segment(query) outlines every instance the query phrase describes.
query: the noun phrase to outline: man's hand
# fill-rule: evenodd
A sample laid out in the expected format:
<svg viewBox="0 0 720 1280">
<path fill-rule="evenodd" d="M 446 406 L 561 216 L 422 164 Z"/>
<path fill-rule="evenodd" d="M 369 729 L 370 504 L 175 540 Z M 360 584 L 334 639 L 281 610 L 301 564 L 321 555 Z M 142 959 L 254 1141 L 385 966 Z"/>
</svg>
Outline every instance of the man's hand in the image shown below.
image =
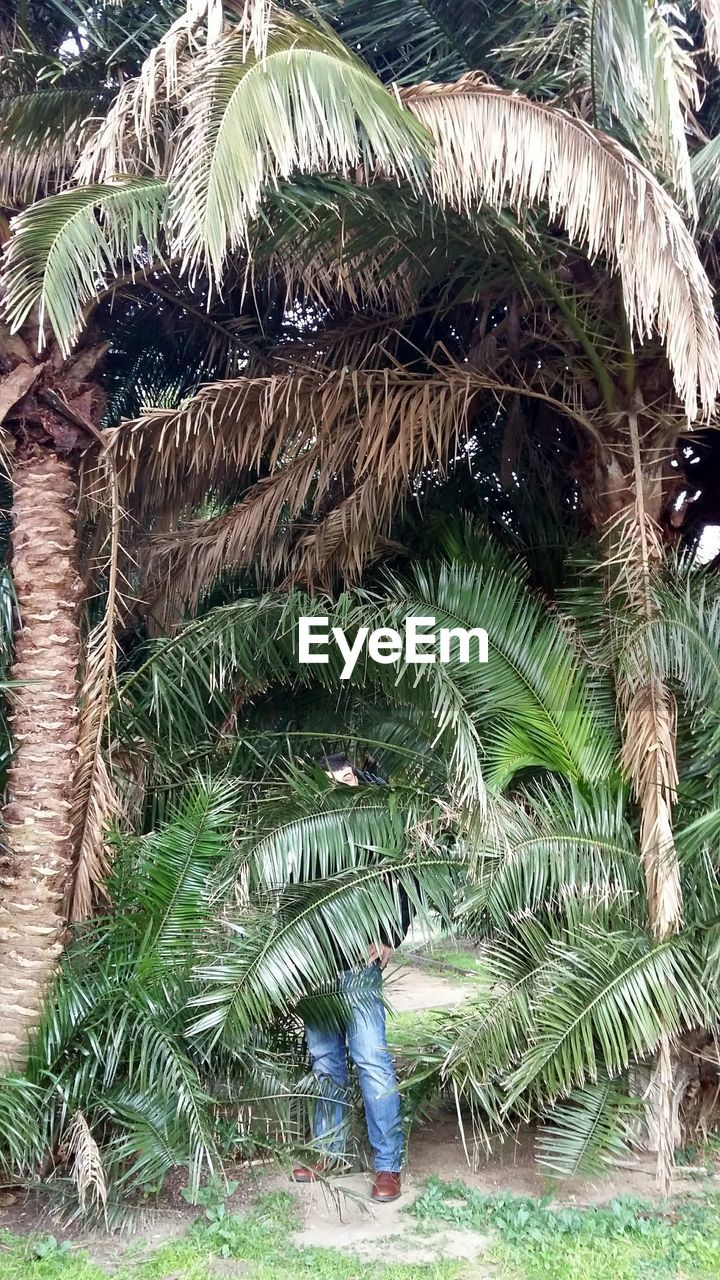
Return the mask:
<svg viewBox="0 0 720 1280">
<path fill-rule="evenodd" d="M 393 948 L 387 944 L 383 944 L 379 947 L 373 943 L 369 952 L 370 965 L 378 961 L 381 969 L 384 970 L 393 954 Z"/>
</svg>

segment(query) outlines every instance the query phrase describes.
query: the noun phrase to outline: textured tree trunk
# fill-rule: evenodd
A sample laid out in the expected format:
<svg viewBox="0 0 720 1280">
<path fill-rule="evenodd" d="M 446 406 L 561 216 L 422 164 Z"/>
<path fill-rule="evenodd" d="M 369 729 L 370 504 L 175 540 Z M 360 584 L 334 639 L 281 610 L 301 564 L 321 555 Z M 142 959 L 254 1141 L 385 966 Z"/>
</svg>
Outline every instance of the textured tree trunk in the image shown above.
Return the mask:
<svg viewBox="0 0 720 1280">
<path fill-rule="evenodd" d="M 673 837 L 673 812 L 677 783 L 674 700 L 666 684 L 655 675 L 646 656 L 638 657 L 632 674 L 620 673 L 618 693 L 623 712 L 623 764 L 640 809 L 640 854 L 646 883 L 649 923 L 654 939 L 661 941 L 682 928 L 682 897 L 679 863 Z M 649 621 L 657 612 L 652 593 L 652 575 L 662 560 L 660 516 L 662 501 L 662 458 L 668 454 L 666 434 L 661 426 L 647 425 L 642 449 L 637 410 L 643 406 L 639 394 L 628 409 L 626 458 L 618 451 L 607 471 L 609 482 L 602 496 L 607 505 L 605 537 L 610 589 L 620 593 L 623 609 L 638 621 Z M 664 1032 L 658 1045 L 657 1058 L 645 1094 L 647 1147 L 657 1153 L 656 1182 L 663 1195 L 671 1190 L 675 1148 L 678 1144 L 680 1095 L 675 1078 L 675 1057 L 670 1037 Z"/>
<path fill-rule="evenodd" d="M 78 739 L 77 678 L 80 649 L 78 616 L 82 585 L 76 567 L 76 485 L 72 466 L 45 446 L 29 444 L 14 471 L 13 571 L 21 621 L 12 675 L 22 686 L 12 691 L 12 726 L 15 755 L 9 771 L 7 802 L 3 810 L 4 844 L 0 866 L 0 1064 L 7 1069 L 22 1064 L 29 1034 L 36 1025 L 61 952 L 64 928 L 61 907 L 72 852 L 70 809 Z"/>
</svg>

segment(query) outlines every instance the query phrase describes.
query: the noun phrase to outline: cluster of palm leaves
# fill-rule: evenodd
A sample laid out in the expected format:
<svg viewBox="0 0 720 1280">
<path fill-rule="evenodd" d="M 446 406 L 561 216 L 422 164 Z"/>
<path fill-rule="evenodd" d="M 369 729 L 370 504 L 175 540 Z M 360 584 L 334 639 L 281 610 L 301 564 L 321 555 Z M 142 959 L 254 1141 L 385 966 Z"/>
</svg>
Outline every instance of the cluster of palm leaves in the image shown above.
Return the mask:
<svg viewBox="0 0 720 1280">
<path fill-rule="evenodd" d="M 563 1172 L 613 1153 L 636 1124 L 637 1073 L 686 1029 L 715 1026 L 716 944 L 718 589 L 691 564 L 665 565 L 656 540 L 677 495 L 664 472 L 669 443 L 714 405 L 720 357 L 712 290 L 719 181 L 715 73 L 720 26 L 714 4 L 650 5 L 641 0 L 535 3 L 267 3 L 263 0 L 81 6 L 47 0 L 1 24 L 0 202 L 16 218 L 4 257 L 3 308 L 29 350 L 40 335 L 52 344 L 26 385 L 59 376 L 49 403 L 82 428 L 88 394 L 68 402 L 64 363 L 73 344 L 108 351 L 103 377 L 110 404 L 76 470 L 82 482 L 78 541 L 88 598 L 72 915 L 78 925 L 23 1074 L 4 1078 L 0 1109 L 6 1164 L 26 1171 L 52 1154 L 103 1202 L 108 1185 L 154 1184 L 173 1163 L 187 1163 L 193 1183 L 230 1153 L 300 1140 L 313 1090 L 303 1078 L 299 1015 L 336 1016 L 333 934 L 358 962 L 399 907 L 387 874 L 408 891 L 419 913 L 479 941 L 478 996 L 406 1064 L 415 1089 L 449 1091 L 481 1140 L 539 1116 L 543 1157 Z M 331 615 L 343 628 L 398 626 L 408 613 L 488 630 L 488 666 L 362 667 L 341 694 L 338 664 L 301 669 L 295 648 L 298 617 Z M 399 517 L 412 500 L 424 508 L 471 471 L 469 506 L 496 509 L 500 539 L 455 525 L 428 539 Z M 337 795 L 312 762 L 341 739 L 393 785 Z M 533 487 L 557 497 L 552 533 L 534 528 L 534 555 L 522 553 L 541 499 Z M 605 562 L 581 563 L 577 532 L 605 525 Z M 29 404 L 15 394 L 10 432 L 24 446 Z M 679 787 L 674 795 L 674 701 L 678 698 Z M 125 833 L 104 844 L 108 820 L 122 812 Z M 383 555 L 395 557 L 392 572 L 368 571 Z M 409 572 L 405 554 L 416 536 L 421 554 Z M 527 463 L 539 446 L 544 473 Z"/>
<path fill-rule="evenodd" d="M 333 990 L 337 939 L 359 965 L 383 923 L 400 920 L 387 872 L 408 891 L 420 916 L 478 942 L 476 986 L 470 1001 L 433 1024 L 432 1042 L 408 1053 L 403 1067 L 410 1098 L 450 1095 L 475 1143 L 489 1143 L 523 1120 L 539 1121 L 538 1156 L 558 1173 L 595 1168 L 640 1133 L 638 1082 L 662 1035 L 713 1029 L 717 1017 L 719 886 L 712 850 L 718 837 L 717 653 L 720 601 L 714 580 L 686 563 L 664 570 L 653 584 L 658 610 L 651 637 L 621 626 L 580 552 L 552 611 L 526 581 L 530 567 L 483 527 L 451 525 L 421 568 L 386 575 L 335 600 L 301 594 L 246 596 L 215 607 L 168 639 L 150 642 L 142 662 L 123 680 L 116 717 L 119 746 L 134 744 L 133 803 L 152 831 L 124 850 L 113 881 L 114 911 L 87 927 L 70 950 L 31 1061 L 30 1078 L 43 1089 L 59 1133 L 79 1108 L 101 1148 L 103 1167 L 127 1183 L 151 1183 L 175 1162 L 212 1170 L 222 1155 L 299 1143 L 313 1099 L 303 1071 L 299 1015 L 341 1016 Z M 677 836 L 686 911 L 683 931 L 666 939 L 653 938 L 638 850 L 638 816 L 621 773 L 612 688 L 642 642 L 681 698 L 683 776 L 704 778 L 679 798 Z M 298 666 L 295 639 L 298 617 L 331 614 L 350 632 L 368 620 L 390 626 L 410 612 L 489 631 L 488 664 L 393 670 L 368 663 L 339 706 L 337 670 Z M 394 782 L 347 791 L 329 785 L 312 757 L 343 740 Z M 228 726 L 241 697 L 242 728 Z M 192 781 L 199 764 L 207 781 Z"/>
</svg>

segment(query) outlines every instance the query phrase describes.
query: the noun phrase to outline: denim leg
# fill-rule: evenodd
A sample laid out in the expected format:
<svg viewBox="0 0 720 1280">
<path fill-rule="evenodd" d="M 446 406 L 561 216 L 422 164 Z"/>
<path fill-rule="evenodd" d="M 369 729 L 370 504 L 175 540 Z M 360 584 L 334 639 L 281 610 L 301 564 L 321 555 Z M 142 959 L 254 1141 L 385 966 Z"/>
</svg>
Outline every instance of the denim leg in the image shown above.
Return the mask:
<svg viewBox="0 0 720 1280">
<path fill-rule="evenodd" d="M 342 1032 L 305 1025 L 305 1033 L 314 1073 L 322 1083 L 326 1093 L 325 1098 L 317 1102 L 315 1115 L 314 1132 L 315 1144 L 320 1151 L 329 1154 L 343 1154 L 347 1146 L 347 1118 L 348 1114 L 346 1046 L 345 1037 Z"/>
<path fill-rule="evenodd" d="M 364 1103 L 368 1134 L 374 1157 L 375 1171 L 401 1171 L 404 1148 L 400 1101 L 393 1061 L 387 1046 L 385 1012 L 382 996 L 382 976 L 379 966 L 374 965 L 359 975 L 347 975 L 343 986 L 353 1012 L 348 1029 L 348 1044 L 350 1055 L 356 1066 Z"/>
</svg>

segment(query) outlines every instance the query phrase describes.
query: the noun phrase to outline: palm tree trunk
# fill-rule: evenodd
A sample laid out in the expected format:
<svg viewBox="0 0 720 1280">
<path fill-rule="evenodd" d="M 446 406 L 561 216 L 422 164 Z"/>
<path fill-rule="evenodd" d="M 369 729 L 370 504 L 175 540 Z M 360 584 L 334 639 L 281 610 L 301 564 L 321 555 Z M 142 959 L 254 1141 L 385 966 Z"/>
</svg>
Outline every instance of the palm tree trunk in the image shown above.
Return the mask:
<svg viewBox="0 0 720 1280">
<path fill-rule="evenodd" d="M 15 754 L 9 772 L 7 802 L 3 809 L 4 845 L 0 867 L 0 1063 L 7 1068 L 20 1066 L 61 952 L 64 927 L 61 908 L 71 856 L 70 805 L 78 742 L 77 678 L 80 649 L 78 610 L 82 587 L 76 564 L 76 485 L 73 468 L 50 448 L 31 444 L 15 470 L 14 485 L 13 571 L 21 622 L 12 676 L 21 685 L 12 695 L 12 723 Z"/>
<path fill-rule="evenodd" d="M 640 811 L 640 852 L 646 883 L 649 922 L 652 934 L 659 941 L 680 930 L 682 922 L 682 895 L 679 864 L 673 836 L 673 811 L 677 782 L 674 699 L 666 684 L 654 674 L 648 661 L 620 677 L 619 692 L 624 711 L 623 734 L 623 766 L 632 783 Z M 608 563 L 612 585 L 622 593 L 625 609 L 638 620 L 650 620 L 655 613 L 651 581 L 662 555 L 658 517 L 661 492 L 658 461 L 663 451 L 658 445 L 646 447 L 645 466 L 641 450 L 638 422 L 640 399 L 637 395 L 627 414 L 631 469 L 627 477 L 627 500 L 608 525 Z M 671 1188 L 678 1123 L 679 1098 L 675 1088 L 673 1047 L 668 1033 L 660 1037 L 657 1058 L 645 1097 L 649 1147 L 657 1152 L 656 1183 L 665 1196 Z"/>
</svg>

